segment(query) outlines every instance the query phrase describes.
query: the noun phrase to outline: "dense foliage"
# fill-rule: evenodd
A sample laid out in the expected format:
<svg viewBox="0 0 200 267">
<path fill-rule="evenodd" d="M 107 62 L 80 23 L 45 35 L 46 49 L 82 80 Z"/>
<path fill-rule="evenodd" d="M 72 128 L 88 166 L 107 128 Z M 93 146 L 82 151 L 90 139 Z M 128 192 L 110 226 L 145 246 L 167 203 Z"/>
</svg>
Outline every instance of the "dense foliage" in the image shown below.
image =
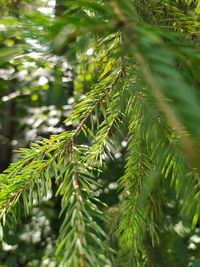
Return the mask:
<svg viewBox="0 0 200 267">
<path fill-rule="evenodd" d="M 0 40 L 0 83 L 1 87 L 0 160 L 0 235 L 2 239 L 0 257 L 0 266 L 50 266 L 77 267 L 112 266 L 149 267 L 189 266 L 196 267 L 200 265 L 199 245 L 200 241 L 199 217 L 200 213 L 199 171 L 200 161 L 199 153 L 200 145 L 200 100 L 199 91 L 200 51 L 199 47 L 200 5 L 199 1 L 143 0 L 113 0 L 39 1 L 23 1 L 1 1 Z"/>
</svg>

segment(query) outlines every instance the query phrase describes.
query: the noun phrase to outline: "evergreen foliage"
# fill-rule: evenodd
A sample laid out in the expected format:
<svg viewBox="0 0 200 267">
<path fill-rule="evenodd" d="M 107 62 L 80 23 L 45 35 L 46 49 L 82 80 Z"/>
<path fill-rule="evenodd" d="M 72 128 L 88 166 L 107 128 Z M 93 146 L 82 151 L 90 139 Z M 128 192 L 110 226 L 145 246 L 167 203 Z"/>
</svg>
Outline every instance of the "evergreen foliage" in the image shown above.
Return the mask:
<svg viewBox="0 0 200 267">
<path fill-rule="evenodd" d="M 136 1 L 126 0 L 92 1 L 62 1 L 64 12 L 58 16 L 41 18 L 37 13 L 22 18 L 18 26 L 22 31 L 21 41 L 34 34 L 42 46 L 46 44 L 43 54 L 55 55 L 61 59 L 66 58 L 74 67 L 75 76 L 74 85 L 74 96 L 76 100 L 71 113 L 64 123 L 70 128 L 64 132 L 31 144 L 29 148 L 18 150 L 19 159 L 14 162 L 0 176 L 0 203 L 1 235 L 3 239 L 3 228 L 8 229 L 19 223 L 22 210 L 28 215 L 35 203 L 41 203 L 48 193 L 54 190 L 52 184 L 58 188 L 54 196 L 61 199 L 60 218 L 62 222 L 55 246 L 56 264 L 64 267 L 123 266 L 137 267 L 148 266 L 197 266 L 192 257 L 184 259 L 175 255 L 169 236 L 173 233 L 172 225 L 180 220 L 186 224 L 191 230 L 199 227 L 200 205 L 199 178 L 200 118 L 199 75 L 200 66 L 199 31 L 199 23 L 200 6 L 198 1 L 182 1 L 158 0 Z M 115 178 L 119 186 L 118 193 L 118 200 L 115 206 L 108 206 L 99 193 L 102 186 L 99 178 L 109 164 L 110 159 L 114 160 L 122 141 L 126 145 L 124 175 Z M 0 64 L 22 57 L 26 58 L 27 54 L 30 50 L 25 42 L 13 48 L 0 48 Z M 44 35 L 40 37 L 40 22 L 44 28 Z M 0 23 L 7 25 L 8 21 L 4 20 Z M 30 18 L 33 26 L 28 27 Z M 48 26 L 44 26 L 43 18 Z"/>
</svg>

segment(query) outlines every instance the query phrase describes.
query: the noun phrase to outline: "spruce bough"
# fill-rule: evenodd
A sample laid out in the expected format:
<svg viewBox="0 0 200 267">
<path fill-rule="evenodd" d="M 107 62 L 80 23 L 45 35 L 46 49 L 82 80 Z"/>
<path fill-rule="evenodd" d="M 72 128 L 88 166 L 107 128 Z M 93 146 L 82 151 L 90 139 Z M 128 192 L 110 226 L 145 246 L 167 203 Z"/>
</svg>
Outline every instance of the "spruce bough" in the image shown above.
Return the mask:
<svg viewBox="0 0 200 267">
<path fill-rule="evenodd" d="M 19 159 L 0 175 L 0 207 L 1 229 L 19 223 L 21 208 L 29 215 L 35 202 L 40 203 L 52 188 L 52 179 L 54 179 L 58 188 L 56 196 L 62 198 L 60 216 L 62 221 L 55 247 L 57 265 L 66 267 L 121 266 L 182 266 L 170 250 L 172 245 L 166 236 L 174 231 L 169 227 L 174 223 L 170 208 L 176 211 L 178 218 L 189 223 L 191 228 L 197 227 L 200 212 L 199 199 L 199 158 L 200 108 L 198 90 L 199 53 L 198 40 L 194 40 L 193 36 L 197 21 L 193 18 L 192 23 L 188 26 L 189 17 L 170 1 L 150 1 L 154 6 L 154 20 L 145 17 L 146 11 L 141 9 L 141 3 L 146 1 L 115 0 L 111 1 L 67 1 L 65 15 L 52 21 L 49 31 L 55 26 L 60 30 L 50 39 L 51 52 L 64 57 L 64 51 L 76 50 L 75 72 L 83 68 L 84 56 L 91 47 L 93 52 L 89 55 L 92 64 L 91 73 L 94 77 L 84 97 L 79 96 L 85 93 L 83 89 L 75 91 L 80 98 L 74 106 L 72 112 L 66 120 L 66 125 L 76 125 L 74 129 L 30 145 L 30 148 L 18 150 Z M 114 160 L 116 152 L 124 139 L 127 144 L 125 155 L 124 174 L 116 179 L 118 186 L 118 201 L 115 207 L 109 207 L 102 199 L 98 191 L 101 187 L 98 177 L 105 169 L 110 159 Z M 80 143 L 79 136 L 84 136 L 86 142 Z M 194 9 L 198 17 L 198 2 Z M 186 19 L 178 23 L 180 15 Z M 73 84 L 78 84 L 78 74 Z M 192 264 L 189 259 L 186 264 Z M 113 216 L 113 209 L 117 210 Z M 190 79 L 189 75 L 195 78 Z"/>
</svg>

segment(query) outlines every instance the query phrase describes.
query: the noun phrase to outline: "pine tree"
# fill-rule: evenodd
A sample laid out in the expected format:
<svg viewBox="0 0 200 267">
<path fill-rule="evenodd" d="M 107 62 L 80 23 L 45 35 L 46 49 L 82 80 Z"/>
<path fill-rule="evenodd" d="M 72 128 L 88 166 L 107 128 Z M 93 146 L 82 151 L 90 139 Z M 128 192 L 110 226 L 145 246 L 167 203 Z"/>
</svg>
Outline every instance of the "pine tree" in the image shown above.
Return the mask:
<svg viewBox="0 0 200 267">
<path fill-rule="evenodd" d="M 58 17 L 43 18 L 48 25 L 42 38 L 35 25 L 29 29 L 30 34 L 34 33 L 41 43 L 45 44 L 45 36 L 49 41 L 48 53 L 65 58 L 74 65 L 76 76 L 74 82 L 74 96 L 76 100 L 72 112 L 66 120 L 66 125 L 72 125 L 73 129 L 40 141 L 18 151 L 19 159 L 0 175 L 0 205 L 1 231 L 3 236 L 3 228 L 11 227 L 19 222 L 22 210 L 29 214 L 35 202 L 41 203 L 47 192 L 52 191 L 52 179 L 54 179 L 58 188 L 56 195 L 62 199 L 60 215 L 62 222 L 55 247 L 58 266 L 70 267 L 117 266 L 185 266 L 192 263 L 192 259 L 180 260 L 172 249 L 172 224 L 178 220 L 184 221 L 191 230 L 198 226 L 200 212 L 199 171 L 200 126 L 199 81 L 200 52 L 199 47 L 199 23 L 200 6 L 198 1 L 182 1 L 158 0 L 137 1 L 125 0 L 93 1 L 63 1 L 62 6 L 66 8 Z M 109 159 L 115 160 L 115 155 L 122 141 L 127 144 L 124 168 L 124 174 L 117 180 L 119 200 L 115 207 L 106 205 L 97 192 L 102 187 L 98 179 L 105 170 Z M 20 45 L 7 53 L 0 52 L 0 60 L 1 64 L 16 56 L 26 54 L 26 47 Z M 21 26 L 27 36 L 27 20 L 22 18 Z M 37 15 L 32 15 L 32 24 L 40 22 Z"/>
</svg>

